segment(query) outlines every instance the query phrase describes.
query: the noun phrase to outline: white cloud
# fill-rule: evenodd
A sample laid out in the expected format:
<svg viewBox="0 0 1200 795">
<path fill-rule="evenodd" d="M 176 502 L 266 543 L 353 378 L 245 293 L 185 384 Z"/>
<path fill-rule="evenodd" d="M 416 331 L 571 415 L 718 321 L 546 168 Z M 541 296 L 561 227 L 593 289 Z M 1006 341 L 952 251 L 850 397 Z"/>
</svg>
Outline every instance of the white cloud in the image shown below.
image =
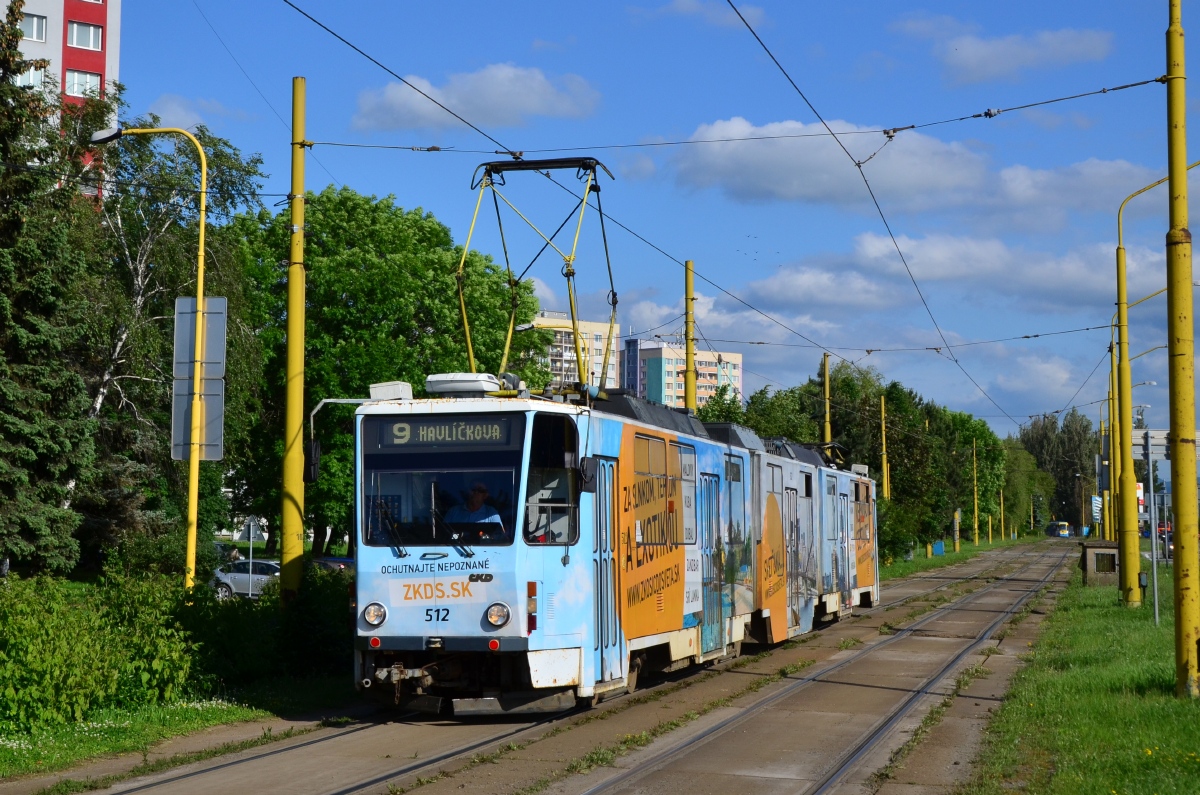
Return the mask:
<svg viewBox="0 0 1200 795">
<path fill-rule="evenodd" d="M 1048 229 L 1064 225 L 1070 212 L 1113 212 L 1129 189 L 1152 182 L 1159 175 L 1145 167 L 1122 160 L 1089 159 L 1060 168 L 1038 169 L 1019 164 L 993 171 L 986 157 L 959 142 L 948 142 L 914 131 L 900 132 L 885 148 L 883 134 L 854 134 L 875 128 L 835 120 L 830 123 L 848 149 L 858 161 L 878 152 L 864 168 L 877 195 L 889 212 L 923 212 L 933 210 L 974 211 L 983 225 Z M 740 116 L 699 126 L 690 139 L 716 142 L 690 146 L 675 155 L 676 181 L 692 188 L 714 188 L 742 202 L 785 201 L 818 204 L 852 205 L 871 212 L 870 198 L 854 166 L 820 124 L 786 120 L 756 126 Z M 762 140 L 726 140 L 767 136 L 803 136 Z"/>
<path fill-rule="evenodd" d="M 537 277 L 529 277 L 534 286 L 534 294 L 543 309 L 557 310 L 560 305 L 560 298 L 550 286 L 544 281 Z"/>
<path fill-rule="evenodd" d="M 739 27 L 743 24 L 727 4 L 718 0 L 671 0 L 673 1 L 659 10 L 663 13 L 698 17 L 708 24 L 720 27 Z M 760 26 L 765 20 L 765 12 L 761 7 L 752 5 L 739 5 L 739 9 L 747 21 L 754 27 Z"/>
<path fill-rule="evenodd" d="M 148 110 L 160 117 L 160 125 L 190 129 L 201 123 L 211 122 L 213 117 L 230 117 L 245 121 L 249 116 L 242 111 L 229 109 L 216 100 L 185 97 L 177 94 L 162 94 L 149 106 Z"/>
<path fill-rule="evenodd" d="M 807 266 L 794 266 L 782 269 L 768 278 L 752 282 L 747 286 L 746 297 L 750 303 L 768 309 L 779 307 L 794 307 L 876 310 L 909 302 L 911 296 L 900 292 L 895 285 L 842 267 L 826 269 Z"/>
<path fill-rule="evenodd" d="M 916 13 L 892 23 L 889 27 L 892 31 L 918 38 L 925 38 L 937 40 L 942 40 L 975 32 L 978 28 L 975 24 L 962 22 L 948 15 L 933 15 L 921 13 Z"/>
<path fill-rule="evenodd" d="M 927 286 L 933 283 L 959 284 L 975 300 L 985 305 L 999 295 L 1016 302 L 1022 310 L 1067 313 L 1087 310 L 1104 312 L 1111 311 L 1115 286 L 1115 248 L 1114 244 L 1098 243 L 1058 255 L 1012 247 L 999 239 L 944 235 L 931 235 L 921 238 L 899 236 L 897 240 L 918 282 Z M 868 277 L 871 273 L 900 280 L 908 278 L 890 239 L 884 235 L 867 232 L 856 239 L 854 257 Z M 1162 282 L 1162 253 L 1144 248 L 1131 246 L 1127 251 L 1127 270 L 1130 295 L 1135 297 L 1154 291 Z"/>
<path fill-rule="evenodd" d="M 657 171 L 657 165 L 651 157 L 644 155 L 637 155 L 620 161 L 618 168 L 622 177 L 632 180 L 644 180 L 654 176 Z"/>
<path fill-rule="evenodd" d="M 1113 35 L 1108 31 L 1064 29 L 1056 31 L 1039 31 L 1030 35 L 1012 35 L 994 38 L 984 38 L 971 34 L 956 36 L 938 45 L 935 51 L 944 65 L 947 76 L 955 84 L 968 84 L 1000 79 L 1014 79 L 1023 71 L 1049 66 L 1064 66 L 1077 63 L 1093 62 L 1105 59 L 1111 52 Z"/>
<path fill-rule="evenodd" d="M 404 79 L 476 125 L 487 127 L 519 126 L 531 117 L 581 118 L 592 113 L 599 101 L 599 94 L 580 76 L 568 74 L 551 80 L 539 69 L 506 63 L 489 65 L 475 72 L 451 75 L 444 86 L 438 87 L 425 78 L 411 75 Z M 381 89 L 366 90 L 360 93 L 353 123 L 356 128 L 370 130 L 422 129 L 451 127 L 462 123 L 409 87 L 400 83 L 390 83 Z"/>
<path fill-rule="evenodd" d="M 757 126 L 740 116 L 699 126 L 692 137 L 693 141 L 768 136 L 801 136 L 774 140 L 724 141 L 687 147 L 677 157 L 678 181 L 695 188 L 717 187 L 735 199 L 746 201 L 782 200 L 821 203 L 859 204 L 869 199 L 854 166 L 820 124 L 786 120 Z M 871 162 L 869 175 L 876 190 L 911 209 L 958 203 L 985 183 L 986 159 L 959 143 L 947 143 L 920 133 L 902 133 Z M 868 128 L 842 121 L 828 122 L 836 133 L 852 133 L 841 138 L 856 159 L 864 159 L 884 143 L 884 136 L 852 134 Z"/>
</svg>

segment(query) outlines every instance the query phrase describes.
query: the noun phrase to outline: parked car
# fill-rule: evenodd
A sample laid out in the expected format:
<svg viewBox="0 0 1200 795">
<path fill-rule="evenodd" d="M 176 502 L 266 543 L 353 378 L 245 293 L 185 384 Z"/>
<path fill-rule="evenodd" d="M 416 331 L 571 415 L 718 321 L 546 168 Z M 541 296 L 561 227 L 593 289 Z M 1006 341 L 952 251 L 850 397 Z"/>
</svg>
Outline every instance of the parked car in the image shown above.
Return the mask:
<svg viewBox="0 0 1200 795">
<path fill-rule="evenodd" d="M 243 557 L 240 552 L 234 544 L 226 542 L 215 542 L 214 546 L 216 550 L 217 556 L 220 561 L 235 561 L 239 560 Z"/>
<path fill-rule="evenodd" d="M 355 572 L 355 562 L 353 558 L 345 557 L 321 557 L 321 558 L 311 558 L 311 565 L 325 569 L 339 571 L 348 571 L 352 576 Z"/>
<path fill-rule="evenodd" d="M 257 598 L 269 582 L 280 575 L 280 565 L 278 561 L 256 561 L 241 560 L 224 564 L 216 569 L 210 584 L 215 590 L 218 599 L 227 599 L 236 595 Z"/>
</svg>

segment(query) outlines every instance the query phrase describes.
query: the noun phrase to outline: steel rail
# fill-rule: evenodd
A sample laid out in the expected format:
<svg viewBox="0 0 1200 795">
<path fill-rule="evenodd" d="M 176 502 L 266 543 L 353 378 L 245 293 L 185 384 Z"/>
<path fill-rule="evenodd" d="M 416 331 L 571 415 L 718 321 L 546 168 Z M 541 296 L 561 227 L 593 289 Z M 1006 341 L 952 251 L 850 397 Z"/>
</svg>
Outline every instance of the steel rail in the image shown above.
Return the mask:
<svg viewBox="0 0 1200 795">
<path fill-rule="evenodd" d="M 867 656 L 894 643 L 944 615 L 948 611 L 961 609 L 963 604 L 1006 584 L 1014 582 L 1021 573 L 1044 562 L 1045 553 L 1041 553 L 1037 558 L 1011 574 L 965 596 L 961 603 L 952 603 L 934 611 L 904 628 L 897 629 L 896 633 L 859 651 L 840 661 L 813 674 L 796 679 L 780 690 L 748 706 L 737 714 L 729 716 L 680 744 L 665 749 L 637 767 L 629 769 L 584 791 L 581 795 L 598 795 L 631 780 L 649 774 L 674 757 L 704 741 L 751 718 L 784 699 L 837 671 L 863 659 Z M 1072 552 L 1067 552 L 1062 555 L 1050 572 L 1055 572 Z"/>
<path fill-rule="evenodd" d="M 862 613 L 862 615 L 872 615 L 879 611 L 883 611 L 929 595 L 959 583 L 983 576 L 1013 561 L 1018 555 L 1013 555 L 996 560 L 994 564 L 974 573 L 963 577 L 951 578 L 933 588 L 913 594 L 869 608 Z M 918 579 L 926 579 L 928 578 L 906 578 L 910 581 Z"/>
<path fill-rule="evenodd" d="M 989 640 L 994 632 L 1017 612 L 1059 572 L 1070 553 L 1063 554 L 1039 582 L 981 631 L 973 642 L 957 654 L 923 683 L 921 687 L 907 697 L 875 728 L 848 753 L 838 765 L 826 774 L 807 791 L 807 795 L 822 795 L 827 792 L 891 731 L 902 718 L 948 674 L 968 656 Z"/>
<path fill-rule="evenodd" d="M 351 795 L 389 780 L 421 771 L 495 743 L 508 740 L 517 735 L 584 712 L 587 708 L 576 707 L 486 738 L 467 743 L 431 758 L 408 764 L 372 778 L 332 792 L 327 795 Z M 274 748 L 199 769 L 123 789 L 117 783 L 115 791 L 122 793 L 146 792 L 160 787 L 324 743 L 372 728 L 377 724 L 367 724 L 350 728 L 282 747 Z M 871 608 L 864 615 L 873 614 L 983 575 L 1011 562 L 1011 558 L 1005 558 L 994 565 L 964 577 L 951 579 L 931 589 Z M 886 642 L 889 643 L 936 617 L 936 613 L 900 630 Z M 659 687 L 673 684 L 675 680 L 669 680 L 637 691 L 639 695 L 651 692 Z M 838 669 L 853 660 L 847 660 L 821 672 L 822 676 Z M 394 717 L 393 721 L 415 717 L 422 713 L 410 712 Z M 628 694 L 605 699 L 607 703 L 620 703 Z M 705 671 L 703 667 L 693 667 L 688 676 Z M 807 684 L 812 678 L 801 680 Z M 877 643 L 871 650 L 883 645 Z M 1031 563 L 1017 572 L 1035 564 Z M 723 673 L 724 667 L 716 669 Z M 827 627 L 813 632 L 824 631 Z"/>
</svg>

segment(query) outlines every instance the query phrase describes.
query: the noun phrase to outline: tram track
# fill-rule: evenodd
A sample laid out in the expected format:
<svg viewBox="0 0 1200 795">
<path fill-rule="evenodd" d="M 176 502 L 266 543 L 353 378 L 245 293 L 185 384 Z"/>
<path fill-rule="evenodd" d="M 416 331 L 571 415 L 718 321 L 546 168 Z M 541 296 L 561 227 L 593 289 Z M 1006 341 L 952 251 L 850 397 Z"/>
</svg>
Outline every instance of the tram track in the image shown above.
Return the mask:
<svg viewBox="0 0 1200 795">
<path fill-rule="evenodd" d="M 423 777 L 437 778 L 464 770 L 477 759 L 484 760 L 502 749 L 527 745 L 574 727 L 572 719 L 589 712 L 594 714 L 620 712 L 656 698 L 658 692 L 685 689 L 709 676 L 732 672 L 751 673 L 743 669 L 747 662 L 764 659 L 788 644 L 783 644 L 756 656 L 744 656 L 665 678 L 632 694 L 635 703 L 626 702 L 630 694 L 608 699 L 600 710 L 576 708 L 517 725 L 508 724 L 496 732 L 489 732 L 428 756 L 381 770 L 350 784 L 322 790 L 327 795 L 353 795 L 366 792 L 377 792 L 394 782 L 419 780 Z M 369 734 L 386 726 L 407 725 L 417 732 L 452 728 L 407 721 L 418 713 L 407 713 L 393 717 L 386 723 L 375 722 L 350 727 L 267 750 L 260 749 L 225 761 L 199 763 L 200 767 L 166 772 L 150 780 L 140 778 L 114 785 L 109 791 L 124 793 L 193 790 L 199 792 L 208 791 L 209 783 L 254 775 L 248 771 L 259 768 L 255 763 L 280 764 L 280 757 L 295 755 L 298 760 L 339 741 L 370 741 Z M 981 569 L 961 572 L 962 576 L 947 578 L 935 587 L 865 610 L 864 616 L 874 615 L 964 583 L 986 577 L 1013 562 L 1013 556 L 1006 556 Z M 934 613 L 898 630 L 891 638 L 866 648 L 849 660 L 840 662 L 816 675 L 795 681 L 801 686 L 821 676 L 831 674 L 862 654 L 914 633 L 938 615 Z M 994 581 L 987 590 L 1010 580 L 1034 564 L 1036 560 L 1001 580 Z M 840 624 L 836 622 L 820 629 L 807 637 L 819 637 Z M 478 727 L 478 723 L 457 725 L 452 729 Z M 984 589 L 971 592 L 970 596 L 982 593 Z M 946 610 L 953 602 L 940 607 Z"/>
<path fill-rule="evenodd" d="M 914 601 L 918 601 L 925 597 L 967 581 L 988 576 L 989 573 L 1004 567 L 1020 557 L 1020 549 L 1013 554 L 1007 555 L 996 561 L 989 566 L 977 572 L 972 572 L 960 577 L 949 578 L 932 588 L 902 597 L 867 609 L 860 615 L 873 615 L 905 604 Z M 908 582 L 924 579 L 935 579 L 940 576 L 935 574 L 923 577 L 915 576 L 895 582 Z M 962 565 L 969 565 L 970 561 L 965 561 Z"/>
<path fill-rule="evenodd" d="M 847 657 L 814 673 L 794 679 L 782 688 L 676 744 L 639 760 L 637 765 L 584 790 L 583 795 L 599 795 L 613 791 L 653 774 L 672 762 L 718 736 L 761 715 L 769 709 L 804 690 L 906 638 L 917 637 L 922 628 L 1001 587 L 1021 583 L 1021 575 L 1030 569 L 1047 563 L 1048 552 L 1043 554 L 1011 573 L 973 592 L 957 602 L 949 604 Z M 910 693 L 849 750 L 840 754 L 814 785 L 804 791 L 808 793 L 827 793 L 911 710 L 913 706 L 969 655 L 983 644 L 1055 575 L 1070 555 L 1069 550 L 1049 564 L 1047 573 L 1035 582 L 1026 592 L 977 633 L 972 643 L 956 654 Z"/>
</svg>

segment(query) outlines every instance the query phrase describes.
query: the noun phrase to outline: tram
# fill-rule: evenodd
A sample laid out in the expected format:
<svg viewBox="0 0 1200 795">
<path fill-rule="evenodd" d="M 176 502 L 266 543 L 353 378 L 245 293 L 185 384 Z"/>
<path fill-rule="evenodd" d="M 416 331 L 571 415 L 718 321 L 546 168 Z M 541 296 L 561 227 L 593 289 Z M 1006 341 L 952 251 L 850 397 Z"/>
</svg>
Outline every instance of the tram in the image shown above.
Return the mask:
<svg viewBox="0 0 1200 795">
<path fill-rule="evenodd" d="M 429 376 L 425 399 L 368 399 L 356 411 L 356 582 L 355 679 L 359 688 L 402 707 L 459 715 L 556 711 L 634 689 L 643 672 L 664 672 L 738 654 L 743 640 L 775 644 L 879 601 L 875 489 L 864 468 L 836 469 L 817 452 L 784 440 L 764 440 L 738 424 L 702 424 L 694 416 L 620 392 L 534 395 L 513 377 L 466 373 Z"/>
</svg>

